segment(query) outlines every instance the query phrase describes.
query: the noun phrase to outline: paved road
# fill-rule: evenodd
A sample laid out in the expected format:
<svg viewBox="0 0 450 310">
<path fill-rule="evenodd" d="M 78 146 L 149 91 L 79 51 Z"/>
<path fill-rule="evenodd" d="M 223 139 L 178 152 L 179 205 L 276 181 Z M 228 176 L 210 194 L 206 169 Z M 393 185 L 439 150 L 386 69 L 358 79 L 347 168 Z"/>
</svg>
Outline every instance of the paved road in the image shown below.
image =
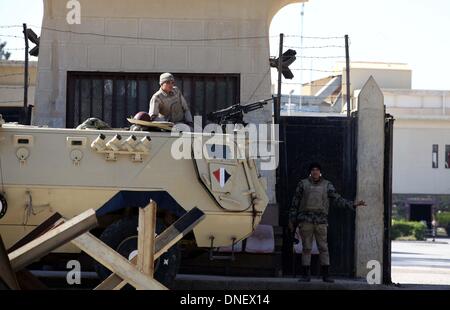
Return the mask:
<svg viewBox="0 0 450 310">
<path fill-rule="evenodd" d="M 430 239 L 426 242 L 408 242 L 394 241 L 392 244 L 392 279 L 394 283 L 411 284 L 425 284 L 450 285 L 450 239 L 437 239 L 434 244 Z"/>
<path fill-rule="evenodd" d="M 407 284 L 400 289 L 450 289 L 450 239 L 438 239 L 437 242 L 407 242 L 393 241 L 392 246 L 392 279 L 394 283 Z M 311 283 L 303 284 L 298 282 L 298 279 L 286 278 L 247 278 L 212 276 L 190 275 L 177 275 L 176 288 L 185 290 L 206 289 L 231 289 L 238 290 L 259 289 L 263 290 L 280 289 L 292 290 L 305 289 L 350 289 L 354 290 L 363 289 L 399 289 L 395 286 L 386 287 L 382 286 L 368 286 L 364 280 L 337 279 L 336 284 L 326 284 L 316 277 Z M 36 275 L 40 275 L 48 280 L 49 287 L 56 288 L 68 288 L 65 281 L 66 271 L 60 272 L 36 271 Z M 83 273 L 83 289 L 95 287 L 98 283 L 94 281 L 96 273 Z"/>
</svg>

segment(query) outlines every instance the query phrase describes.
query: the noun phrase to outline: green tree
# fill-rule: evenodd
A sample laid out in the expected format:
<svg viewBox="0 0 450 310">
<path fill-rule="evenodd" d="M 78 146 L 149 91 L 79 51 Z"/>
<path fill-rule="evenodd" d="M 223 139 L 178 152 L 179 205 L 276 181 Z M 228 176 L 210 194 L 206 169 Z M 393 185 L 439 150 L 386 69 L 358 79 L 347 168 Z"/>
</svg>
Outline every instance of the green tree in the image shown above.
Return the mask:
<svg viewBox="0 0 450 310">
<path fill-rule="evenodd" d="M 8 60 L 10 58 L 11 54 L 10 52 L 6 52 L 5 49 L 6 44 L 7 46 L 7 42 L 2 42 L 4 43 L 0 43 L 0 60 L 4 60 L 2 59 Z"/>
</svg>

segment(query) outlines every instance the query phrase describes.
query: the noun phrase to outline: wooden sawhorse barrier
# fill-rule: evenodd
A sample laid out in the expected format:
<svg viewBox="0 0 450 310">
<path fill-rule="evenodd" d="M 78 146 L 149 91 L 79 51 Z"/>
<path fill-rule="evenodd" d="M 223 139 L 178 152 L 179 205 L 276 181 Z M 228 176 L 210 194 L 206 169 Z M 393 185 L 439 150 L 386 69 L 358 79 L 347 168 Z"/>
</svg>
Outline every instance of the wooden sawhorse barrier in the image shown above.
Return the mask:
<svg viewBox="0 0 450 310">
<path fill-rule="evenodd" d="M 154 261 L 180 240 L 205 218 L 205 214 L 197 208 L 192 209 L 155 238 L 156 214 L 157 205 L 153 200 L 146 207 L 139 209 L 138 242 L 138 255 L 129 261 L 93 235 L 88 232 L 98 225 L 95 211 L 91 209 L 69 220 L 65 220 L 58 214 L 54 215 L 18 242 L 7 252 L 0 237 L 0 279 L 7 288 L 14 290 L 21 289 L 16 276 L 20 274 L 28 279 L 34 280 L 38 287 L 42 289 L 42 284 L 30 273 L 24 268 L 66 243 L 71 242 L 97 261 L 113 272 L 110 276 L 95 289 L 100 290 L 121 290 L 127 283 L 139 290 L 163 290 L 168 289 L 153 278 L 154 272 Z"/>
</svg>

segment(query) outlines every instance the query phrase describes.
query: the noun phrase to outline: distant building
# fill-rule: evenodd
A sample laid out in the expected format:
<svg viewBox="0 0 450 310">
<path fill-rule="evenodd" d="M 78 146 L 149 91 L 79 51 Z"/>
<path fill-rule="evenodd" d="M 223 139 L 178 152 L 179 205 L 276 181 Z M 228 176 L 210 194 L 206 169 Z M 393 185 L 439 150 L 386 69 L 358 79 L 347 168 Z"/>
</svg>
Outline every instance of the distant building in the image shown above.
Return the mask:
<svg viewBox="0 0 450 310">
<path fill-rule="evenodd" d="M 23 99 L 24 97 L 24 61 L 16 61 L 2 60 L 0 63 L 0 113 L 7 122 L 19 122 L 23 111 L 24 103 Z M 29 79 L 28 98 L 28 102 L 31 106 L 34 104 L 37 70 L 37 62 L 29 62 Z"/>
<path fill-rule="evenodd" d="M 336 102 L 341 99 L 342 80 L 342 76 L 331 76 L 326 78 L 302 85 L 302 96 L 296 95 L 282 95 L 281 102 L 281 116 L 305 116 L 307 115 L 312 116 L 318 113 L 327 113 L 327 115 L 339 116 L 342 115 L 339 110 L 334 107 Z M 323 116 L 323 114 L 319 114 L 316 116 Z"/>
<path fill-rule="evenodd" d="M 393 182 L 394 194 L 394 209 L 400 217 L 420 221 L 425 220 L 430 228 L 433 215 L 440 210 L 450 210 L 450 101 L 450 91 L 414 90 L 400 90 L 384 90 L 387 111 L 396 118 L 394 133 L 394 177 Z"/>
</svg>

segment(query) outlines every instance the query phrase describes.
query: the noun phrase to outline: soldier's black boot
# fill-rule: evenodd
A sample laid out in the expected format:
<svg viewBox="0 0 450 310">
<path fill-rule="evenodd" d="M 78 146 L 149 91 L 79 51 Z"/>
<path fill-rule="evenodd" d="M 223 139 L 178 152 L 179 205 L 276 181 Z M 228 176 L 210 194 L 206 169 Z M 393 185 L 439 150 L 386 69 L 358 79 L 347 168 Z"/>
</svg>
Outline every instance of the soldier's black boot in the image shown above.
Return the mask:
<svg viewBox="0 0 450 310">
<path fill-rule="evenodd" d="M 329 283 L 333 283 L 335 282 L 331 277 L 329 274 L 329 266 L 322 266 L 322 272 L 321 272 L 322 274 L 323 282 Z"/>
<path fill-rule="evenodd" d="M 299 280 L 299 282 L 310 282 L 311 280 L 311 271 L 310 266 L 303 266 L 302 269 L 303 269 L 303 273 Z"/>
</svg>

